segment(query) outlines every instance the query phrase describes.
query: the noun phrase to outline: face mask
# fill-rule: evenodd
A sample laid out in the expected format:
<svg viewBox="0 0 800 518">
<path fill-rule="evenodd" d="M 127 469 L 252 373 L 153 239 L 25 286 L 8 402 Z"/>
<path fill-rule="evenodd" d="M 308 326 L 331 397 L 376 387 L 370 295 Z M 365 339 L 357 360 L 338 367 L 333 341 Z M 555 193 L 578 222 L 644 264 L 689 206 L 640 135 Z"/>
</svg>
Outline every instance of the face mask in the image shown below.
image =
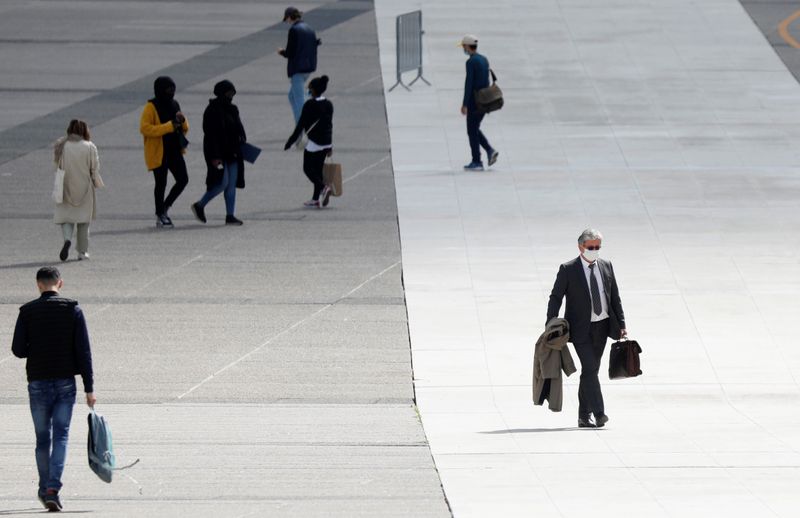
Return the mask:
<svg viewBox="0 0 800 518">
<path fill-rule="evenodd" d="M 583 254 L 582 254 L 585 259 L 590 262 L 594 262 L 595 261 L 599 258 L 600 252 L 599 250 L 592 250 L 584 249 Z"/>
<path fill-rule="evenodd" d="M 470 55 L 469 51 L 465 49 L 463 49 L 463 53 L 468 56 Z"/>
</svg>

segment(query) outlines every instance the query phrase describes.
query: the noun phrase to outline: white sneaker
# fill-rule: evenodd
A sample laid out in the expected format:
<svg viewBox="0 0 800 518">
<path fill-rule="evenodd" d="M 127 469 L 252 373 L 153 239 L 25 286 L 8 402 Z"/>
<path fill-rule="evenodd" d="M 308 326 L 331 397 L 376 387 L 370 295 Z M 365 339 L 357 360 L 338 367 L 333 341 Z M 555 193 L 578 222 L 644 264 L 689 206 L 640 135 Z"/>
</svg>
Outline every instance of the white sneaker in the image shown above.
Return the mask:
<svg viewBox="0 0 800 518">
<path fill-rule="evenodd" d="M 304 204 L 303 204 L 305 208 L 320 208 L 320 204 L 319 201 L 311 200 L 304 202 Z"/>
<path fill-rule="evenodd" d="M 78 256 L 78 260 L 89 260 L 90 258 L 89 254 L 85 252 L 79 252 Z"/>
<path fill-rule="evenodd" d="M 330 197 L 332 193 L 332 189 L 329 185 L 325 185 L 321 193 L 320 198 L 320 203 L 321 207 L 326 207 L 329 203 Z"/>
</svg>

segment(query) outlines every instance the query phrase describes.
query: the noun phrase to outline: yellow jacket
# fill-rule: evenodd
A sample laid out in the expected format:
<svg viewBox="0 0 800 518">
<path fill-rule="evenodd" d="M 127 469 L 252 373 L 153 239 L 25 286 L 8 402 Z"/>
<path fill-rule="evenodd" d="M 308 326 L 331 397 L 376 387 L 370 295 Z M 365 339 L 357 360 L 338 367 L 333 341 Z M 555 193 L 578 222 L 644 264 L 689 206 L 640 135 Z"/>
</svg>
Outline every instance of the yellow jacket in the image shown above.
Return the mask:
<svg viewBox="0 0 800 518">
<path fill-rule="evenodd" d="M 162 124 L 160 120 L 154 104 L 148 101 L 145 106 L 142 112 L 140 122 L 140 132 L 144 138 L 144 152 L 146 165 L 149 171 L 161 166 L 163 161 L 163 136 L 174 131 L 173 121 L 169 121 Z M 188 121 L 184 121 L 182 128 L 184 135 L 188 134 L 189 128 Z M 181 151 L 185 153 L 185 149 Z"/>
</svg>

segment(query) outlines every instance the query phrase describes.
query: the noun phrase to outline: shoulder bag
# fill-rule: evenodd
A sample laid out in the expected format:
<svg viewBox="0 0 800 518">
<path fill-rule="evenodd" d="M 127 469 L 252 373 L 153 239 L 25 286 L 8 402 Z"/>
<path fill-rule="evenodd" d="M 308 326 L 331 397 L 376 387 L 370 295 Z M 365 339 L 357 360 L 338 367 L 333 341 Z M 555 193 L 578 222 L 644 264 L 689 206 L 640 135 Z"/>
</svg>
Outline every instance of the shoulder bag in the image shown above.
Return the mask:
<svg viewBox="0 0 800 518">
<path fill-rule="evenodd" d="M 475 91 L 474 96 L 477 109 L 480 113 L 488 113 L 499 110 L 503 107 L 504 103 L 503 94 L 496 82 L 497 79 L 495 73 L 490 69 L 492 84 L 485 88 Z"/>
</svg>

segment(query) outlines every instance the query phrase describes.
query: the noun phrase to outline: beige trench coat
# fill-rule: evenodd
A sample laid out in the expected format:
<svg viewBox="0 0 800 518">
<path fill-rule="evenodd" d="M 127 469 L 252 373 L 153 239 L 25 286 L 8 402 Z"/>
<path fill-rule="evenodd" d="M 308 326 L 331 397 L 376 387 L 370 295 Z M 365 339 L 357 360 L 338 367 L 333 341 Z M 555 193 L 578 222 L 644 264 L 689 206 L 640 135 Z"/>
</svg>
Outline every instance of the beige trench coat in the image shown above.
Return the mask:
<svg viewBox="0 0 800 518">
<path fill-rule="evenodd" d="M 563 318 L 553 318 L 547 324 L 544 332 L 537 341 L 535 346 L 533 368 L 533 400 L 535 405 L 543 405 L 544 399 L 548 400 L 549 410 L 556 412 L 561 411 L 563 402 L 563 392 L 562 371 L 568 376 L 577 370 L 566 343 L 569 338 L 569 323 Z"/>
<path fill-rule="evenodd" d="M 91 141 L 67 141 L 64 145 L 61 167 L 65 170 L 63 202 L 55 205 L 54 220 L 55 224 L 70 223 L 88 223 L 96 218 L 96 204 L 95 189 L 92 179 L 92 175 L 99 174 L 99 160 L 97 148 Z"/>
</svg>

